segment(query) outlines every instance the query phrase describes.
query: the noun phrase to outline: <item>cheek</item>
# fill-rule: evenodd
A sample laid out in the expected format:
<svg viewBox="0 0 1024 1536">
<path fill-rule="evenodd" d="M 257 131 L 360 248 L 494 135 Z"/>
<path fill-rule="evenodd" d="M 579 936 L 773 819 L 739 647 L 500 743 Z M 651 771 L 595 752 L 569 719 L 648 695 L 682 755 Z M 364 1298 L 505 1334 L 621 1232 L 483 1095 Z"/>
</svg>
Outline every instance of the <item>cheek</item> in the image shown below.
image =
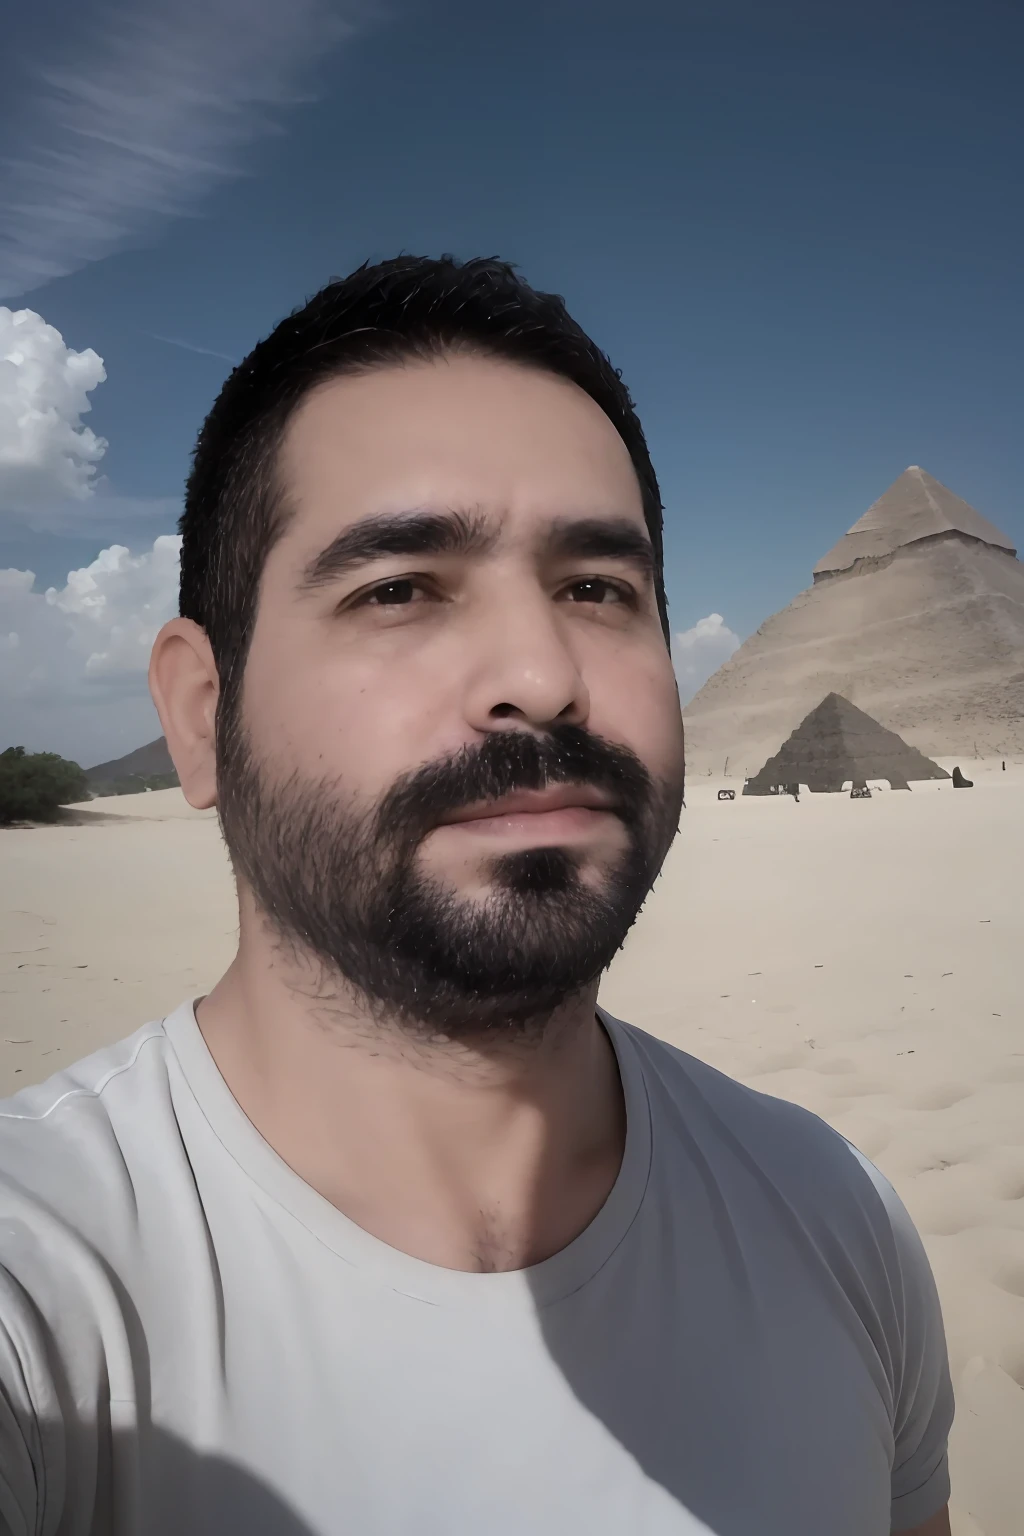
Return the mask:
<svg viewBox="0 0 1024 1536">
<path fill-rule="evenodd" d="M 344 777 L 375 795 L 388 787 L 403 773 L 462 744 L 438 739 L 440 721 L 446 716 L 436 695 L 412 667 L 389 668 L 383 677 L 380 669 L 347 655 L 266 642 L 253 646 L 245 676 L 244 713 L 252 738 L 263 751 L 309 774 Z"/>
<path fill-rule="evenodd" d="M 674 671 L 669 657 L 656 654 L 639 659 L 633 658 L 620 669 L 607 669 L 603 683 L 591 688 L 592 728 L 600 734 L 629 746 L 656 778 L 672 779 L 681 771 L 684 751 L 682 717 Z"/>
<path fill-rule="evenodd" d="M 660 692 L 660 741 L 668 769 L 673 772 L 678 770 L 682 765 L 685 753 L 684 724 L 675 672 L 670 662 L 666 668 Z"/>
</svg>

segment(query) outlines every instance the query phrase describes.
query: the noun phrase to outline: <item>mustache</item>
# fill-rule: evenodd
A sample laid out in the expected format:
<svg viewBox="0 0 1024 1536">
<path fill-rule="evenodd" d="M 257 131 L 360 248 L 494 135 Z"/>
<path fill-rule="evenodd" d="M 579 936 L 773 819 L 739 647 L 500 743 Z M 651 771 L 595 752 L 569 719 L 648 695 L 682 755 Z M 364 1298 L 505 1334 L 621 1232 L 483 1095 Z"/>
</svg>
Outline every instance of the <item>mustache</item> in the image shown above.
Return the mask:
<svg viewBox="0 0 1024 1536">
<path fill-rule="evenodd" d="M 449 758 L 425 765 L 402 777 L 386 794 L 376 812 L 377 828 L 392 841 L 417 843 L 443 819 L 469 806 L 525 791 L 537 791 L 555 785 L 587 786 L 603 792 L 626 825 L 634 827 L 647 815 L 655 797 L 655 786 L 648 769 L 630 749 L 608 741 L 578 726 L 553 726 L 542 736 L 517 729 L 493 732 L 477 746 L 467 746 Z"/>
</svg>

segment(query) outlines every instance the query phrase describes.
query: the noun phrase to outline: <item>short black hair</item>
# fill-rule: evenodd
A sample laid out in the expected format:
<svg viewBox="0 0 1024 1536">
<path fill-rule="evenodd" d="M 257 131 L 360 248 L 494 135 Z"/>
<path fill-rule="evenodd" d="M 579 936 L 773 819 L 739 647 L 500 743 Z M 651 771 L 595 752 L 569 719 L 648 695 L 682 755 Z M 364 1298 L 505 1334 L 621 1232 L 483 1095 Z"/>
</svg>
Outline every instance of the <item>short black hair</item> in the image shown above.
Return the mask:
<svg viewBox="0 0 1024 1536">
<path fill-rule="evenodd" d="M 278 454 L 291 415 L 312 389 L 334 377 L 462 351 L 505 359 L 564 377 L 585 391 L 608 416 L 626 445 L 639 481 L 646 521 L 655 556 L 657 601 L 666 641 L 669 635 L 663 575 L 663 511 L 658 484 L 632 400 L 619 372 L 567 312 L 563 298 L 533 290 L 510 264 L 491 257 L 461 262 L 447 254 L 437 259 L 405 255 L 372 265 L 366 263 L 346 278 L 331 282 L 277 326 L 229 376 L 202 427 L 194 450 L 179 527 L 182 536 L 179 611 L 206 631 L 219 672 L 223 708 L 231 710 L 239 693 L 265 561 L 288 521 L 276 474 Z"/>
</svg>

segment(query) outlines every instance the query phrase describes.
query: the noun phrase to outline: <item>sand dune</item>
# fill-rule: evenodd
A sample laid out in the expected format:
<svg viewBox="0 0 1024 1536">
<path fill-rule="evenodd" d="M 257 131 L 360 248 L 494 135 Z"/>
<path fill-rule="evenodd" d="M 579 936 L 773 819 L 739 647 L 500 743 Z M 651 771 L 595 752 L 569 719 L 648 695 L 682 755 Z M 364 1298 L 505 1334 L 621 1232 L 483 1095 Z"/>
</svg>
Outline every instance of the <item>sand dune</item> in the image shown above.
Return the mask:
<svg viewBox="0 0 1024 1536">
<path fill-rule="evenodd" d="M 922 1232 L 942 1290 L 958 1404 L 952 1447 L 954 1536 L 1019 1536 L 1024 1524 L 1024 1032 L 1021 1021 L 1019 970 L 1024 930 L 1024 766 L 963 762 L 975 790 L 957 792 L 945 781 L 854 802 L 843 796 L 717 801 L 721 779 L 694 779 L 680 837 L 661 882 L 602 990 L 606 1006 L 766 1092 L 792 1099 L 819 1113 L 876 1160 L 898 1188 Z M 174 790 L 90 804 L 74 826 L 0 832 L 0 1094 L 10 1092 L 202 991 L 231 957 L 235 922 L 229 869 L 212 814 L 196 814 Z"/>
</svg>

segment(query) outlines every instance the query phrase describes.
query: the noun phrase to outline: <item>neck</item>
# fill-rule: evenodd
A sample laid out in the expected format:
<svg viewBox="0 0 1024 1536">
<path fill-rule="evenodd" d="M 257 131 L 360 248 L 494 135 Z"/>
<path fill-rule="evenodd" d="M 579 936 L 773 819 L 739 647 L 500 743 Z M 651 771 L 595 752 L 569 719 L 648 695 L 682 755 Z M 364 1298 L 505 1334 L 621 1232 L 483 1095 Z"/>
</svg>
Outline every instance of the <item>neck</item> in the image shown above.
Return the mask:
<svg viewBox="0 0 1024 1536">
<path fill-rule="evenodd" d="M 298 959 L 284 961 L 265 934 L 246 933 L 244 923 L 238 957 L 197 1011 L 201 1032 L 228 1086 L 253 1125 L 297 1174 L 360 1226 L 395 1248 L 444 1267 L 467 1270 L 517 1269 L 542 1261 L 570 1243 L 597 1214 L 618 1174 L 625 1141 L 625 1114 L 615 1053 L 596 1015 L 596 983 L 566 1004 L 539 1030 L 500 1037 L 493 1031 L 473 1041 L 422 1040 L 372 1013 L 342 987 L 313 986 L 314 972 Z"/>
</svg>

